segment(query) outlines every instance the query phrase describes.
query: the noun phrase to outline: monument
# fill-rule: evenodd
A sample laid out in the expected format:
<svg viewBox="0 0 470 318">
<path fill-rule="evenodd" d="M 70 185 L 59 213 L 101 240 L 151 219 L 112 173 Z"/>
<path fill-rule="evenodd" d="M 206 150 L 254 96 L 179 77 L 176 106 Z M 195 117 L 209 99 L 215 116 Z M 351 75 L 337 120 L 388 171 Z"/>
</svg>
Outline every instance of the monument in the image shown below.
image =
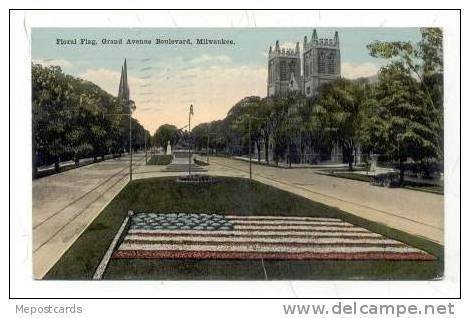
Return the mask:
<svg viewBox="0 0 470 318">
<path fill-rule="evenodd" d="M 171 155 L 172 153 L 170 141 L 168 141 L 166 151 L 166 155 Z"/>
</svg>

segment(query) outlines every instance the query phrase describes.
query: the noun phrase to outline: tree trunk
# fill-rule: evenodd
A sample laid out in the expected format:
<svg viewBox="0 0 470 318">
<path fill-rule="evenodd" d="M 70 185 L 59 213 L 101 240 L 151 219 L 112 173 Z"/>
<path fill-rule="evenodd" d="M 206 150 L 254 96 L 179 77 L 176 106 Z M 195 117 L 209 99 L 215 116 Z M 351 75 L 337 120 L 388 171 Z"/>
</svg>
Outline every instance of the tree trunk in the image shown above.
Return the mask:
<svg viewBox="0 0 470 318">
<path fill-rule="evenodd" d="M 405 167 L 403 161 L 403 160 L 400 156 L 399 161 L 399 166 L 400 174 L 399 178 L 400 186 L 403 186 L 404 181 L 404 177 Z"/>
<path fill-rule="evenodd" d="M 265 139 L 265 144 L 264 142 L 265 152 L 265 159 L 268 166 L 269 164 L 269 141 Z"/>
<path fill-rule="evenodd" d="M 358 148 L 354 147 L 354 166 L 357 166 L 357 149 Z"/>
<path fill-rule="evenodd" d="M 60 158 L 56 158 L 55 162 L 54 163 L 54 169 L 56 173 L 60 172 Z"/>
<path fill-rule="evenodd" d="M 348 145 L 345 146 L 346 152 L 346 158 L 348 163 L 348 167 L 349 171 L 352 171 L 353 169 L 353 148 Z"/>
</svg>

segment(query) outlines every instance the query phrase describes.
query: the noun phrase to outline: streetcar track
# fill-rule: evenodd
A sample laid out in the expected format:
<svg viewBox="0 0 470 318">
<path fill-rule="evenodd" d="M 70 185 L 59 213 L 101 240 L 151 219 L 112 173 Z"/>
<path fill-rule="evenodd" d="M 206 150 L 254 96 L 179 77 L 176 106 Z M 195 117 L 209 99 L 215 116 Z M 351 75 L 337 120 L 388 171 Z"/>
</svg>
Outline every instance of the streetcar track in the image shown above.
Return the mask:
<svg viewBox="0 0 470 318">
<path fill-rule="evenodd" d="M 44 246 L 48 243 L 55 237 L 67 226 L 81 215 L 93 204 L 106 194 L 109 190 L 129 175 L 126 172 L 123 176 L 113 183 L 94 199 L 65 222 L 64 225 L 59 228 L 46 240 L 33 250 L 33 253 L 35 253 Z M 108 178 L 104 181 L 98 186 L 87 192 L 88 194 L 106 183 L 111 179 L 129 167 L 124 167 L 126 168 L 122 169 L 117 173 Z M 76 200 L 72 203 L 71 203 L 57 212 L 52 216 L 47 219 L 50 219 L 57 215 L 68 207 L 79 200 Z M 142 162 L 144 159 L 143 157 L 138 163 Z M 38 224 L 33 230 L 39 226 Z M 42 221 L 41 225 L 45 223 Z"/>
<path fill-rule="evenodd" d="M 97 189 L 102 186 L 113 178 L 122 173 L 125 170 L 130 168 L 128 167 L 124 167 L 116 173 L 107 178 L 97 185 L 91 189 L 75 199 L 66 205 L 61 208 L 33 226 L 33 230 L 34 230 L 52 218 L 61 213 L 66 209 L 72 205 L 76 203 Z M 125 173 L 124 176 L 128 175 L 129 174 Z"/>
</svg>

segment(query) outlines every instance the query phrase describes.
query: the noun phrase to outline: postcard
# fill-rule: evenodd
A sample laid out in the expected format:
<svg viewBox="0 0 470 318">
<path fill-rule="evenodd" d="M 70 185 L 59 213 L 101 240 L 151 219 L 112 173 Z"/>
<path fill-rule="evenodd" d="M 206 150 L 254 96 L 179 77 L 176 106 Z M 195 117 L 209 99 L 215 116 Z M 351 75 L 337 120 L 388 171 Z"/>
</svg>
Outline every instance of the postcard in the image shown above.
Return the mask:
<svg viewBox="0 0 470 318">
<path fill-rule="evenodd" d="M 32 245 L 34 278 L 48 280 L 442 280 L 444 265 L 444 97 L 443 30 L 436 27 L 395 28 L 389 27 L 313 27 L 296 28 L 33 28 L 31 35 L 32 133 Z"/>
</svg>

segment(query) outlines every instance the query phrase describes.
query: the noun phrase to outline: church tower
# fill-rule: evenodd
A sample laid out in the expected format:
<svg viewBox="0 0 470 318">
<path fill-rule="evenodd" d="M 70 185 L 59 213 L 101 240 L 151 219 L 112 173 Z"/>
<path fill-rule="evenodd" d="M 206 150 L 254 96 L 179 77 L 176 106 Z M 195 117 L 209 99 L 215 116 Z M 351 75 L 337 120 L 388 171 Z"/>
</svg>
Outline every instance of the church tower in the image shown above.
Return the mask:
<svg viewBox="0 0 470 318">
<path fill-rule="evenodd" d="M 297 42 L 295 49 L 289 48 L 281 48 L 277 40 L 274 49 L 270 46 L 269 50 L 268 71 L 267 96 L 277 96 L 285 94 L 290 91 L 297 90 L 301 90 L 301 61 L 299 43 Z"/>
<path fill-rule="evenodd" d="M 316 30 L 314 29 L 310 40 L 308 41 L 307 36 L 304 37 L 303 50 L 303 92 L 305 96 L 310 97 L 318 95 L 318 89 L 322 84 L 339 78 L 341 74 L 341 62 L 338 32 L 335 32 L 333 39 L 323 38 L 318 38 Z"/>
</svg>

